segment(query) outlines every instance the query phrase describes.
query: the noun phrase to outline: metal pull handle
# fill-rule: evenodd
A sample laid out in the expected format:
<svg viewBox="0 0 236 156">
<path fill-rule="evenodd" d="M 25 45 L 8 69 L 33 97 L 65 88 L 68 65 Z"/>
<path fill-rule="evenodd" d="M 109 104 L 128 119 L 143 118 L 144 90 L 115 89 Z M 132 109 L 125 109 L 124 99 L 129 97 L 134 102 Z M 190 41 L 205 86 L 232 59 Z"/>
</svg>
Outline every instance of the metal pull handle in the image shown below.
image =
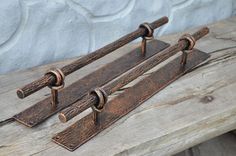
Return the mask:
<svg viewBox="0 0 236 156">
<path fill-rule="evenodd" d="M 133 32 L 124 36 L 117 40 L 93 52 L 79 59 L 68 65 L 64 66 L 61 70 L 64 74 L 66 76 L 77 70 L 90 63 L 108 54 L 117 49 L 134 40 L 140 37 L 144 36 L 148 33 L 146 29 L 142 27 L 139 28 Z M 47 86 L 54 85 L 56 81 L 56 77 L 50 74 L 48 74 L 33 82 L 28 84 L 21 88 L 17 90 L 17 93 L 18 97 L 22 99 L 45 87 Z M 168 22 L 168 18 L 167 17 L 163 17 L 159 19 L 149 24 L 153 29 L 155 29 L 167 23 Z"/>
<path fill-rule="evenodd" d="M 162 52 L 155 55 L 150 58 L 144 63 L 138 66 L 126 74 L 112 82 L 105 85 L 102 88 L 107 95 L 109 95 L 113 93 L 130 82 L 138 77 L 158 64 L 164 61 L 178 52 L 184 50 L 191 50 L 195 44 L 195 42 L 204 36 L 209 33 L 209 29 L 207 27 L 203 27 L 205 28 L 202 28 L 192 35 L 184 35 L 179 39 L 178 43 L 162 51 Z M 85 110 L 95 105 L 99 102 L 99 97 L 93 94 L 89 94 L 83 97 L 83 98 L 72 105 L 63 110 L 59 115 L 59 118 L 61 122 L 66 122 Z"/>
</svg>

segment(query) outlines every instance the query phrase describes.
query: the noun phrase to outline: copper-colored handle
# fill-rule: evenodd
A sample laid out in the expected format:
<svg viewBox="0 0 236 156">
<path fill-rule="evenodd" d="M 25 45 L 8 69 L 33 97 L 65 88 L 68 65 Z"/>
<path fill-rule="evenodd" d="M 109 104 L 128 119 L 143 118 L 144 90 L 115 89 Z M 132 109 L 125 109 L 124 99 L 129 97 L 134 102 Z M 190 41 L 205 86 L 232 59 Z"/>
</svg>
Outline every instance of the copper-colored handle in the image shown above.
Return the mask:
<svg viewBox="0 0 236 156">
<path fill-rule="evenodd" d="M 102 89 L 109 95 L 113 93 L 130 82 L 138 77 L 158 64 L 164 61 L 178 52 L 189 48 L 189 43 L 188 39 L 180 39 L 178 43 L 172 46 L 153 56 L 147 60 L 142 64 L 136 67 L 132 70 L 121 77 L 117 79 L 111 83 L 109 83 L 103 86 Z M 59 113 L 59 118 L 61 122 L 66 122 L 85 110 L 94 105 L 99 101 L 98 97 L 92 94 L 89 94 L 85 96 L 80 100 L 76 102 Z M 207 34 L 208 34 L 209 30 L 207 27 L 203 27 L 205 28 L 202 28 L 191 36 L 196 41 L 198 40 Z"/>
<path fill-rule="evenodd" d="M 66 76 L 75 71 L 92 62 L 104 56 L 117 49 L 134 40 L 142 36 L 146 35 L 147 31 L 145 28 L 138 28 L 137 30 L 131 33 L 126 35 L 115 41 L 81 58 L 75 61 L 68 65 L 64 66 L 61 70 L 64 74 Z M 28 84 L 21 88 L 17 90 L 17 94 L 19 98 L 24 98 L 43 88 L 47 86 L 52 85 L 55 83 L 55 79 L 56 78 L 51 75 L 45 75 L 39 79 L 29 84 Z M 168 18 L 167 17 L 163 17 L 149 24 L 151 25 L 153 29 L 155 29 L 167 23 L 168 22 Z"/>
<path fill-rule="evenodd" d="M 209 28 L 208 27 L 204 27 L 200 29 L 191 36 L 197 41 L 198 40 L 209 33 Z"/>
</svg>

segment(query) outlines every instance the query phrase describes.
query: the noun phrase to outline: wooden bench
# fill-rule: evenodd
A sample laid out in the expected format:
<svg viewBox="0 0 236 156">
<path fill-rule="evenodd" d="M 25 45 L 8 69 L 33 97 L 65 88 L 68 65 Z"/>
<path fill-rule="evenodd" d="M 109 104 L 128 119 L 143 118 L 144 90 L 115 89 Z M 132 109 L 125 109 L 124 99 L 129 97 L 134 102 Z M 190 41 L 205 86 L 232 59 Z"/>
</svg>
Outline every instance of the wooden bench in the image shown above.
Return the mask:
<svg viewBox="0 0 236 156">
<path fill-rule="evenodd" d="M 17 98 L 16 93 L 16 89 L 40 77 L 45 71 L 51 67 L 60 67 L 74 60 L 72 59 L 38 67 L 23 71 L 15 72 L 0 76 L 0 155 L 82 155 L 86 156 L 99 155 L 117 155 L 170 155 L 175 154 L 205 141 L 230 131 L 236 129 L 236 17 L 235 17 L 209 25 L 210 30 L 210 34 L 197 42 L 196 48 L 211 54 L 211 58 L 191 72 L 174 82 L 133 111 L 110 127 L 73 152 L 69 152 L 51 141 L 52 136 L 61 131 L 76 121 L 91 110 L 86 112 L 65 124 L 59 122 L 56 114 L 35 128 L 28 128 L 14 121 L 11 117 L 15 114 L 34 104 L 36 102 L 48 96 L 50 92 L 48 88 L 42 90 L 23 100 Z M 103 65 L 123 55 L 131 49 L 140 45 L 132 44 L 118 50 L 121 52 L 113 53 L 85 67 L 69 76 L 66 81 L 67 86 L 71 83 Z M 172 44 L 175 43 L 182 33 L 165 36 L 159 38 Z M 198 29 L 192 29 L 187 32 L 193 32 Z"/>
</svg>

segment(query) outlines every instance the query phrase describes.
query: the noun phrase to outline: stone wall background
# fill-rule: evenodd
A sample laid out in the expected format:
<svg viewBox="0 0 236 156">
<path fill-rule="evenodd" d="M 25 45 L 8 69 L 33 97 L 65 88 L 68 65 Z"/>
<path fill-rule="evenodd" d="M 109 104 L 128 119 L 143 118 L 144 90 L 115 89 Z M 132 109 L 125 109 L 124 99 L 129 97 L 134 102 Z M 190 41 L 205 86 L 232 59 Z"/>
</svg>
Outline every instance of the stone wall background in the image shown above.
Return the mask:
<svg viewBox="0 0 236 156">
<path fill-rule="evenodd" d="M 5 0 L 1 0 L 0 7 L 0 74 L 8 72 L 31 67 L 55 61 L 78 56 L 91 52 L 115 40 L 119 37 L 136 29 L 141 22 L 151 22 L 163 16 L 169 16 L 169 23 L 155 31 L 155 37 L 184 30 L 188 28 L 206 24 L 232 16 L 236 14 L 236 0 L 95 0 Z"/>
</svg>

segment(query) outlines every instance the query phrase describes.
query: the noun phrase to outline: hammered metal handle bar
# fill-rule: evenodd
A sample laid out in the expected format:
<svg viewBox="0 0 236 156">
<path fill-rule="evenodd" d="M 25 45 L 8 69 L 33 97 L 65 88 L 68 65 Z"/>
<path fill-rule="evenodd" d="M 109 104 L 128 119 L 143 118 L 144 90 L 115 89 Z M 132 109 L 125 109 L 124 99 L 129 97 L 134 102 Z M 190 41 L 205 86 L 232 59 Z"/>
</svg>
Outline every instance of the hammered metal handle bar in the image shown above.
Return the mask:
<svg viewBox="0 0 236 156">
<path fill-rule="evenodd" d="M 61 68 L 61 70 L 64 74 L 66 76 L 77 70 L 90 63 L 108 54 L 117 49 L 134 40 L 140 37 L 146 36 L 149 32 L 148 31 L 145 27 L 139 27 L 138 29 L 133 32 L 128 34 L 113 42 L 89 54 Z M 21 88 L 17 90 L 17 96 L 22 99 L 45 87 L 48 86 L 52 85 L 55 83 L 56 79 L 53 75 L 47 74 L 41 78 L 28 84 Z M 149 24 L 153 30 L 167 23 L 168 22 L 168 18 L 167 17 L 163 17 Z"/>
<path fill-rule="evenodd" d="M 178 52 L 186 50 L 191 50 L 195 44 L 195 42 L 204 36 L 209 33 L 209 29 L 206 27 L 204 27 L 192 35 L 186 34 L 181 37 L 178 42 L 178 43 L 172 46 L 153 56 L 146 61 L 142 64 L 139 65 L 129 72 L 121 77 L 103 86 L 102 89 L 108 95 L 110 95 L 136 78 L 157 65 L 158 64 L 164 61 Z M 96 106 L 99 102 L 99 97 L 95 94 L 87 94 L 80 100 L 76 102 L 62 111 L 63 112 L 59 113 L 59 118 L 61 122 L 66 122 L 85 110 L 91 107 Z"/>
</svg>

